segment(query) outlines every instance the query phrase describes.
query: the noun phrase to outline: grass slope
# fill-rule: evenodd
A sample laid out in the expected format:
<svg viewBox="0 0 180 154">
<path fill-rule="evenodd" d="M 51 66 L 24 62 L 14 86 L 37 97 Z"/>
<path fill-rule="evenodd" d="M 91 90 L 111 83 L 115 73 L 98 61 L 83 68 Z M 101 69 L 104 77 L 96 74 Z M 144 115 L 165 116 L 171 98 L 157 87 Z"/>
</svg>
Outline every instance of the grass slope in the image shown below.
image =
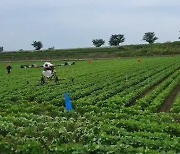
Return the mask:
<svg viewBox="0 0 180 154">
<path fill-rule="evenodd" d="M 175 41 L 177 42 L 160 43 L 152 44 L 128 45 L 116 47 L 96 48 L 85 48 L 75 49 L 63 50 L 59 49 L 55 50 L 49 50 L 31 51 L 11 52 L 4 52 L 0 53 L 0 61 L 4 61 L 23 60 L 51 60 L 68 59 L 66 60 L 73 59 L 91 59 L 108 58 L 127 57 L 146 56 L 167 55 L 171 55 L 180 54 L 180 41 Z"/>
</svg>

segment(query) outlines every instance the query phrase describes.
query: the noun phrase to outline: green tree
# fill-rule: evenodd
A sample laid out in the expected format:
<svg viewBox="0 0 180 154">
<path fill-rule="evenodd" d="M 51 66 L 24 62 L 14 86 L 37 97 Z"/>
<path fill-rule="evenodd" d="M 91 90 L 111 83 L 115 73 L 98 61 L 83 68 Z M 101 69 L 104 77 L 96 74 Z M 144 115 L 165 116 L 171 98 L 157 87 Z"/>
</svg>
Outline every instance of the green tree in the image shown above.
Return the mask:
<svg viewBox="0 0 180 154">
<path fill-rule="evenodd" d="M 1 47 L 0 48 L 0 52 L 4 51 L 3 50 L 3 46 Z"/>
<path fill-rule="evenodd" d="M 120 34 L 114 34 L 116 35 L 111 35 L 109 42 L 110 46 L 119 46 L 119 44 L 124 42 L 125 40 L 125 39 L 124 35 Z"/>
<path fill-rule="evenodd" d="M 31 45 L 35 47 L 35 50 L 40 50 L 43 46 L 41 42 L 42 41 L 33 41 L 33 43 Z"/>
<path fill-rule="evenodd" d="M 92 42 L 95 47 L 99 47 L 105 44 L 105 41 L 102 39 L 93 39 Z"/>
<path fill-rule="evenodd" d="M 55 50 L 55 47 L 49 47 L 48 50 Z"/>
<path fill-rule="evenodd" d="M 158 38 L 159 37 L 156 37 L 154 32 L 148 32 L 144 34 L 143 39 L 144 40 L 150 44 L 154 43 Z"/>
</svg>

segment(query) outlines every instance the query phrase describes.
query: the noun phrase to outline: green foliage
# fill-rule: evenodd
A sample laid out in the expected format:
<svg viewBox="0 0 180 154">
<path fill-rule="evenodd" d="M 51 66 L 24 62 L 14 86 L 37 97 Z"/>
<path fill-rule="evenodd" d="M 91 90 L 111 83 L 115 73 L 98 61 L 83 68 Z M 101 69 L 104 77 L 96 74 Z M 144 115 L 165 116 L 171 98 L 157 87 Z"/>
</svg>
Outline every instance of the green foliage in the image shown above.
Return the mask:
<svg viewBox="0 0 180 154">
<path fill-rule="evenodd" d="M 180 57 L 141 58 L 142 62 L 138 63 L 139 58 L 131 58 L 108 60 L 94 60 L 91 65 L 86 61 L 79 61 L 71 67 L 56 67 L 56 72 L 60 79 L 60 84 L 57 85 L 50 81 L 45 85 L 40 85 L 40 80 L 42 68 L 34 68 L 24 69 L 20 68 L 21 62 L 12 62 L 13 71 L 11 76 L 7 76 L 6 71 L 2 62 L 0 66 L 1 75 L 0 77 L 3 82 L 0 82 L 0 153 L 43 153 L 41 154 L 50 153 L 72 153 L 76 154 L 93 153 L 180 153 L 180 135 L 179 115 L 178 110 L 180 105 L 178 96 L 175 104 L 172 105 L 172 113 L 157 113 L 158 108 L 163 104 L 163 101 L 175 86 L 179 84 L 179 77 Z M 72 101 L 73 108 L 73 112 L 67 112 L 65 108 L 65 102 L 64 95 L 67 91 Z M 42 65 L 42 62 L 35 61 L 31 62 L 26 61 L 27 64 L 31 64 Z M 151 90 L 141 99 L 138 97 L 147 90 Z M 134 106 L 129 105 L 135 100 L 137 100 Z M 69 80 L 73 77 L 75 79 L 73 83 Z M 53 61 L 54 64 L 59 64 L 59 61 Z M 141 47 L 136 48 L 141 49 Z"/>
<path fill-rule="evenodd" d="M 95 47 L 99 47 L 105 44 L 105 41 L 102 39 L 93 39 L 92 42 Z"/>
<path fill-rule="evenodd" d="M 3 47 L 0 47 L 0 52 L 4 51 L 3 50 Z"/>
<path fill-rule="evenodd" d="M 167 55 L 171 55 L 180 54 L 180 41 L 174 41 L 176 42 L 156 43 L 152 44 L 126 45 L 117 47 L 103 48 L 104 47 L 98 48 L 86 48 L 78 49 L 62 50 L 58 49 L 52 50 L 41 50 L 41 52 L 36 51 L 32 52 L 31 51 L 11 52 L 1 52 L 0 59 L 0 61 L 17 61 L 22 60 L 20 61 L 27 60 L 52 60 L 63 59 L 61 60 L 68 59 L 88 59 L 107 58 L 128 57 L 135 57 L 140 55 L 143 56 L 150 56 Z"/>
<path fill-rule="evenodd" d="M 33 41 L 33 43 L 31 45 L 35 47 L 35 50 L 40 50 L 43 46 L 41 42 L 42 41 Z"/>
<path fill-rule="evenodd" d="M 148 32 L 144 34 L 143 39 L 144 40 L 150 44 L 154 43 L 158 38 L 159 37 L 156 37 L 154 32 Z"/>
<path fill-rule="evenodd" d="M 119 44 L 124 42 L 125 40 L 125 39 L 124 35 L 120 34 L 114 34 L 116 35 L 111 35 L 109 42 L 110 46 L 119 46 Z"/>
<path fill-rule="evenodd" d="M 180 113 L 180 92 L 177 96 L 173 106 L 173 109 L 172 107 L 170 111 L 174 113 Z"/>
</svg>

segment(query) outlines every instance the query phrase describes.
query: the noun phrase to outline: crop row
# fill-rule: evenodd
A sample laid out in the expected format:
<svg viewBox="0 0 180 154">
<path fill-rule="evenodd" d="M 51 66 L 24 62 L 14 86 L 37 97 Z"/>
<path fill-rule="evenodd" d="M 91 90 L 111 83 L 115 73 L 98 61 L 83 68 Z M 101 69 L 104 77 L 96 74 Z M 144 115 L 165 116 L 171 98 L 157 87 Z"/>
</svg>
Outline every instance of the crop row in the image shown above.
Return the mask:
<svg viewBox="0 0 180 154">
<path fill-rule="evenodd" d="M 57 73 L 60 78 L 60 84 L 56 86 L 53 82 L 49 82 L 45 85 L 41 86 L 38 82 L 41 75 L 41 69 L 15 69 L 20 66 L 15 63 L 12 74 L 8 77 L 2 73 L 0 80 L 5 81 L 0 83 L 0 153 L 71 153 L 165 153 L 180 153 L 180 126 L 178 125 L 179 113 L 151 113 L 155 111 L 145 112 L 140 108 L 133 107 L 126 107 L 135 99 L 139 100 L 139 96 L 145 91 L 155 86 L 155 90 L 162 88 L 150 104 L 146 104 L 145 110 L 153 104 L 156 97 L 161 96 L 165 99 L 167 95 L 164 97 L 165 93 L 170 93 L 179 80 L 178 74 L 178 70 L 180 62 L 178 58 L 167 58 L 162 58 L 143 59 L 141 64 L 130 59 L 124 60 L 100 61 L 96 61 L 91 65 L 84 62 L 77 62 L 77 65 L 72 67 L 56 68 Z M 69 112 L 65 110 L 64 92 L 68 92 L 73 104 L 73 111 Z M 160 102 L 155 108 L 157 109 L 164 102 Z M 75 78 L 74 82 L 70 82 L 71 78 Z M 62 76 L 68 79 L 62 81 Z M 176 102 L 173 107 L 177 106 Z"/>
<path fill-rule="evenodd" d="M 115 85 L 113 88 L 109 87 L 109 89 L 102 89 L 102 94 L 90 95 L 94 97 L 89 98 L 87 97 L 77 100 L 76 104 L 78 105 L 78 103 L 83 104 L 81 103 L 85 104 L 87 102 L 96 103 L 98 104 L 100 100 L 103 107 L 104 105 L 108 106 L 107 102 L 110 103 L 116 103 L 120 105 L 121 105 L 125 104 L 129 102 L 135 97 L 137 97 L 137 94 L 140 94 L 143 90 L 144 92 L 145 88 L 149 87 L 156 83 L 163 78 L 164 78 L 173 72 L 178 67 L 173 67 L 175 66 L 171 67 L 170 66 L 169 70 L 164 73 L 162 73 L 158 71 L 157 75 L 151 75 L 154 74 L 154 71 L 151 72 L 153 73 L 149 75 L 152 77 L 143 76 L 137 80 L 135 78 L 134 82 L 132 79 L 129 83 L 123 85 L 123 83 L 118 85 Z M 148 81 L 150 78 L 150 82 L 148 85 Z M 114 94 L 113 92 L 114 89 Z M 79 102 L 81 101 L 82 103 Z M 109 91 L 109 95 L 108 93 Z"/>
<path fill-rule="evenodd" d="M 174 113 L 180 113 L 180 94 L 178 94 L 176 99 L 170 111 Z"/>
<path fill-rule="evenodd" d="M 162 83 L 151 92 L 144 97 L 145 98 L 139 99 L 136 103 L 135 108 L 138 109 L 146 110 L 144 109 L 147 108 L 153 101 L 157 96 L 157 100 L 158 99 L 157 95 L 160 94 L 161 94 L 161 93 L 167 86 L 171 84 L 172 81 L 173 83 L 173 80 L 177 78 L 178 80 L 179 71 L 176 71 L 173 75 L 164 81 L 162 82 L 164 83 Z M 159 108 L 155 108 L 153 109 L 157 111 L 158 109 Z M 175 84 L 177 84 L 178 81 L 177 80 Z M 160 100 L 163 101 L 165 100 Z"/>
</svg>

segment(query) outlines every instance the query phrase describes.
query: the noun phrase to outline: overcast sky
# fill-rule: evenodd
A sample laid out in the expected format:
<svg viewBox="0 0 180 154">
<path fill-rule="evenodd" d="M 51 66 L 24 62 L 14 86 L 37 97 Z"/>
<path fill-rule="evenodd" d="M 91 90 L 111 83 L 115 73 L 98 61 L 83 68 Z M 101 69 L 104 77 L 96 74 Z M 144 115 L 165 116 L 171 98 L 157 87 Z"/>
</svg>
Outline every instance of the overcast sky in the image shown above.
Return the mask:
<svg viewBox="0 0 180 154">
<path fill-rule="evenodd" d="M 71 48 L 88 47 L 92 47 L 92 39 L 101 38 L 105 40 L 105 44 L 107 47 L 109 39 L 112 34 L 125 34 L 125 42 L 122 44 L 139 44 L 145 43 L 142 39 L 145 32 L 154 32 L 159 38 L 156 42 L 176 41 L 180 35 L 180 0 L 102 0 L 0 0 L 0 46 L 3 46 L 5 51 L 24 49 L 25 50 L 30 50 L 34 49 L 32 45 L 33 41 L 41 41 L 43 44 L 43 48 L 46 49 L 53 46 L 57 49 Z"/>
</svg>

